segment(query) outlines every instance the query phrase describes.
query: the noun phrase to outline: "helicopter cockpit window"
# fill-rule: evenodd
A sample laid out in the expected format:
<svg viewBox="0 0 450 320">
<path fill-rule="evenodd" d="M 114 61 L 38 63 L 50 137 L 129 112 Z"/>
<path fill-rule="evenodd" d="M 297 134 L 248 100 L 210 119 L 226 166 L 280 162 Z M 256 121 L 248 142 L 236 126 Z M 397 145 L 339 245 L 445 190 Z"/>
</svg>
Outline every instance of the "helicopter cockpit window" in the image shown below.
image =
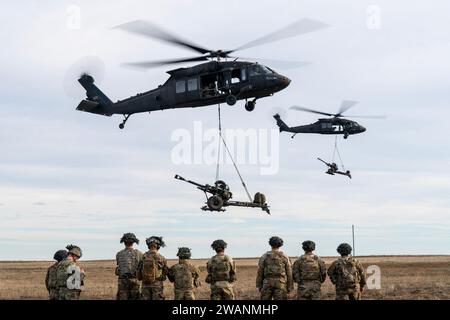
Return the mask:
<svg viewBox="0 0 450 320">
<path fill-rule="evenodd" d="M 198 89 L 198 83 L 197 78 L 192 78 L 194 79 L 188 79 L 188 91 L 194 91 Z"/>
<path fill-rule="evenodd" d="M 186 81 L 177 81 L 176 84 L 176 93 L 184 93 L 186 90 Z"/>
<path fill-rule="evenodd" d="M 255 76 L 267 74 L 273 74 L 273 71 L 263 65 L 255 64 L 248 67 L 249 71 L 249 75 L 250 77 Z"/>
</svg>

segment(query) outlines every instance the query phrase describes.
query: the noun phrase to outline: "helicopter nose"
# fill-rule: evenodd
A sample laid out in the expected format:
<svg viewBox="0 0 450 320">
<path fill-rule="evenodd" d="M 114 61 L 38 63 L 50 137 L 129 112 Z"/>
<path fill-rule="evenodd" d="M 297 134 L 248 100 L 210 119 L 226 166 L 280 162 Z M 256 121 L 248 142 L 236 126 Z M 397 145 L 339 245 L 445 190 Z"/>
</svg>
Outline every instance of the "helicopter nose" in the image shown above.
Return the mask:
<svg viewBox="0 0 450 320">
<path fill-rule="evenodd" d="M 283 90 L 285 88 L 288 87 L 291 82 L 292 81 L 288 78 L 284 76 L 280 76 L 279 79 L 280 85 Z"/>
<path fill-rule="evenodd" d="M 366 130 L 366 128 L 362 126 L 361 125 L 361 130 L 360 128 L 361 132 L 365 132 Z"/>
<path fill-rule="evenodd" d="M 286 88 L 291 83 L 291 79 L 290 79 L 287 77 L 282 76 L 281 79 L 282 84 L 283 88 Z"/>
</svg>

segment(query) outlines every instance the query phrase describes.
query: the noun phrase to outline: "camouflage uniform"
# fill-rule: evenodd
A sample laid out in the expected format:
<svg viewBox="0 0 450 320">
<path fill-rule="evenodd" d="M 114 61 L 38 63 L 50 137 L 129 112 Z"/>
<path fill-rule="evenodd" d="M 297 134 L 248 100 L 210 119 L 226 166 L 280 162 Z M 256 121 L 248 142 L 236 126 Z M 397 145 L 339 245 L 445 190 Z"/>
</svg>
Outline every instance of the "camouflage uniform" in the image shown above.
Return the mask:
<svg viewBox="0 0 450 320">
<path fill-rule="evenodd" d="M 326 269 L 324 261 L 316 255 L 311 252 L 308 252 L 303 255 L 294 262 L 293 267 L 293 280 L 298 284 L 297 297 L 298 300 L 319 300 L 321 297 L 321 284 L 326 280 Z"/>
<path fill-rule="evenodd" d="M 287 299 L 287 295 L 293 288 L 293 280 L 291 263 L 288 256 L 281 251 L 277 250 L 273 250 L 264 254 L 259 261 L 256 283 L 256 287 L 261 291 L 261 300 L 283 300 Z"/>
<path fill-rule="evenodd" d="M 167 262 L 164 256 L 160 254 L 155 250 L 149 250 L 144 254 L 142 258 L 139 262 L 137 272 L 137 278 L 142 281 L 142 299 L 147 300 L 164 300 L 165 298 L 163 291 L 163 281 L 167 279 L 168 269 Z"/>
<path fill-rule="evenodd" d="M 328 275 L 331 281 L 336 287 L 336 300 L 361 300 L 361 288 L 365 288 L 366 280 L 364 268 L 360 262 L 351 256 L 343 256 L 332 263 L 328 270 Z"/>
<path fill-rule="evenodd" d="M 140 298 L 140 283 L 137 278 L 137 270 L 139 262 L 142 258 L 143 254 L 139 250 L 131 248 L 125 248 L 117 253 L 116 258 L 117 265 L 115 274 L 118 276 L 118 285 L 117 300 L 136 300 Z"/>
<path fill-rule="evenodd" d="M 200 286 L 199 278 L 200 274 L 200 270 L 189 261 L 190 257 L 190 252 L 189 248 L 180 248 L 178 254 L 179 258 L 180 256 L 179 262 L 170 268 L 168 276 L 169 280 L 174 283 L 174 300 L 195 300 L 194 289 L 195 288 Z"/>
<path fill-rule="evenodd" d="M 210 284 L 211 288 L 211 300 L 234 300 L 234 295 L 232 283 L 236 281 L 236 269 L 235 264 L 231 257 L 224 254 L 218 254 L 213 257 L 207 262 L 207 269 L 208 275 L 205 281 Z"/>
<path fill-rule="evenodd" d="M 47 272 L 45 280 L 45 284 L 47 289 L 49 293 L 49 299 L 52 300 L 57 300 L 59 295 L 58 294 L 58 287 L 56 286 L 57 276 L 57 269 L 59 262 L 55 262 L 54 264 L 47 269 Z"/>
</svg>

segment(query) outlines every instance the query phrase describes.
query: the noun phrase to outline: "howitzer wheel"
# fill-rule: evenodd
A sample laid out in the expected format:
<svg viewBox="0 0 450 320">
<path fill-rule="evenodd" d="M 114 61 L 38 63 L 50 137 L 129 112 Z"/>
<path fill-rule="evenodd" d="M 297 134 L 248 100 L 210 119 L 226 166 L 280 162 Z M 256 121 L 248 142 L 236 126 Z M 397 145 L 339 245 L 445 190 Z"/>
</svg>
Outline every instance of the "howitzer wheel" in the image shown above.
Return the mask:
<svg viewBox="0 0 450 320">
<path fill-rule="evenodd" d="M 221 197 L 214 195 L 210 197 L 209 197 L 207 201 L 208 208 L 209 208 L 212 210 L 219 211 L 221 210 L 224 203 L 223 199 Z"/>
</svg>

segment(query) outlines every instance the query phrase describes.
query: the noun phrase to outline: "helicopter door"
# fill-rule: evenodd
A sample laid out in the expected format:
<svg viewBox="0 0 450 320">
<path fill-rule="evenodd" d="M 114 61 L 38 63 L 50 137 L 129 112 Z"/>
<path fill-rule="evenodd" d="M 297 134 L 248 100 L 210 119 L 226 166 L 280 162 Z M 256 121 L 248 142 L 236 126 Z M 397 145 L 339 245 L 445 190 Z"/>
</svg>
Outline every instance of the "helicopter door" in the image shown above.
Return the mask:
<svg viewBox="0 0 450 320">
<path fill-rule="evenodd" d="M 176 103 L 182 103 L 186 101 L 186 80 L 179 80 L 175 82 L 175 97 Z"/>
<path fill-rule="evenodd" d="M 187 81 L 187 91 L 186 95 L 187 101 L 193 101 L 198 100 L 200 96 L 199 91 L 199 80 L 196 76 L 195 78 L 189 78 Z"/>
</svg>

